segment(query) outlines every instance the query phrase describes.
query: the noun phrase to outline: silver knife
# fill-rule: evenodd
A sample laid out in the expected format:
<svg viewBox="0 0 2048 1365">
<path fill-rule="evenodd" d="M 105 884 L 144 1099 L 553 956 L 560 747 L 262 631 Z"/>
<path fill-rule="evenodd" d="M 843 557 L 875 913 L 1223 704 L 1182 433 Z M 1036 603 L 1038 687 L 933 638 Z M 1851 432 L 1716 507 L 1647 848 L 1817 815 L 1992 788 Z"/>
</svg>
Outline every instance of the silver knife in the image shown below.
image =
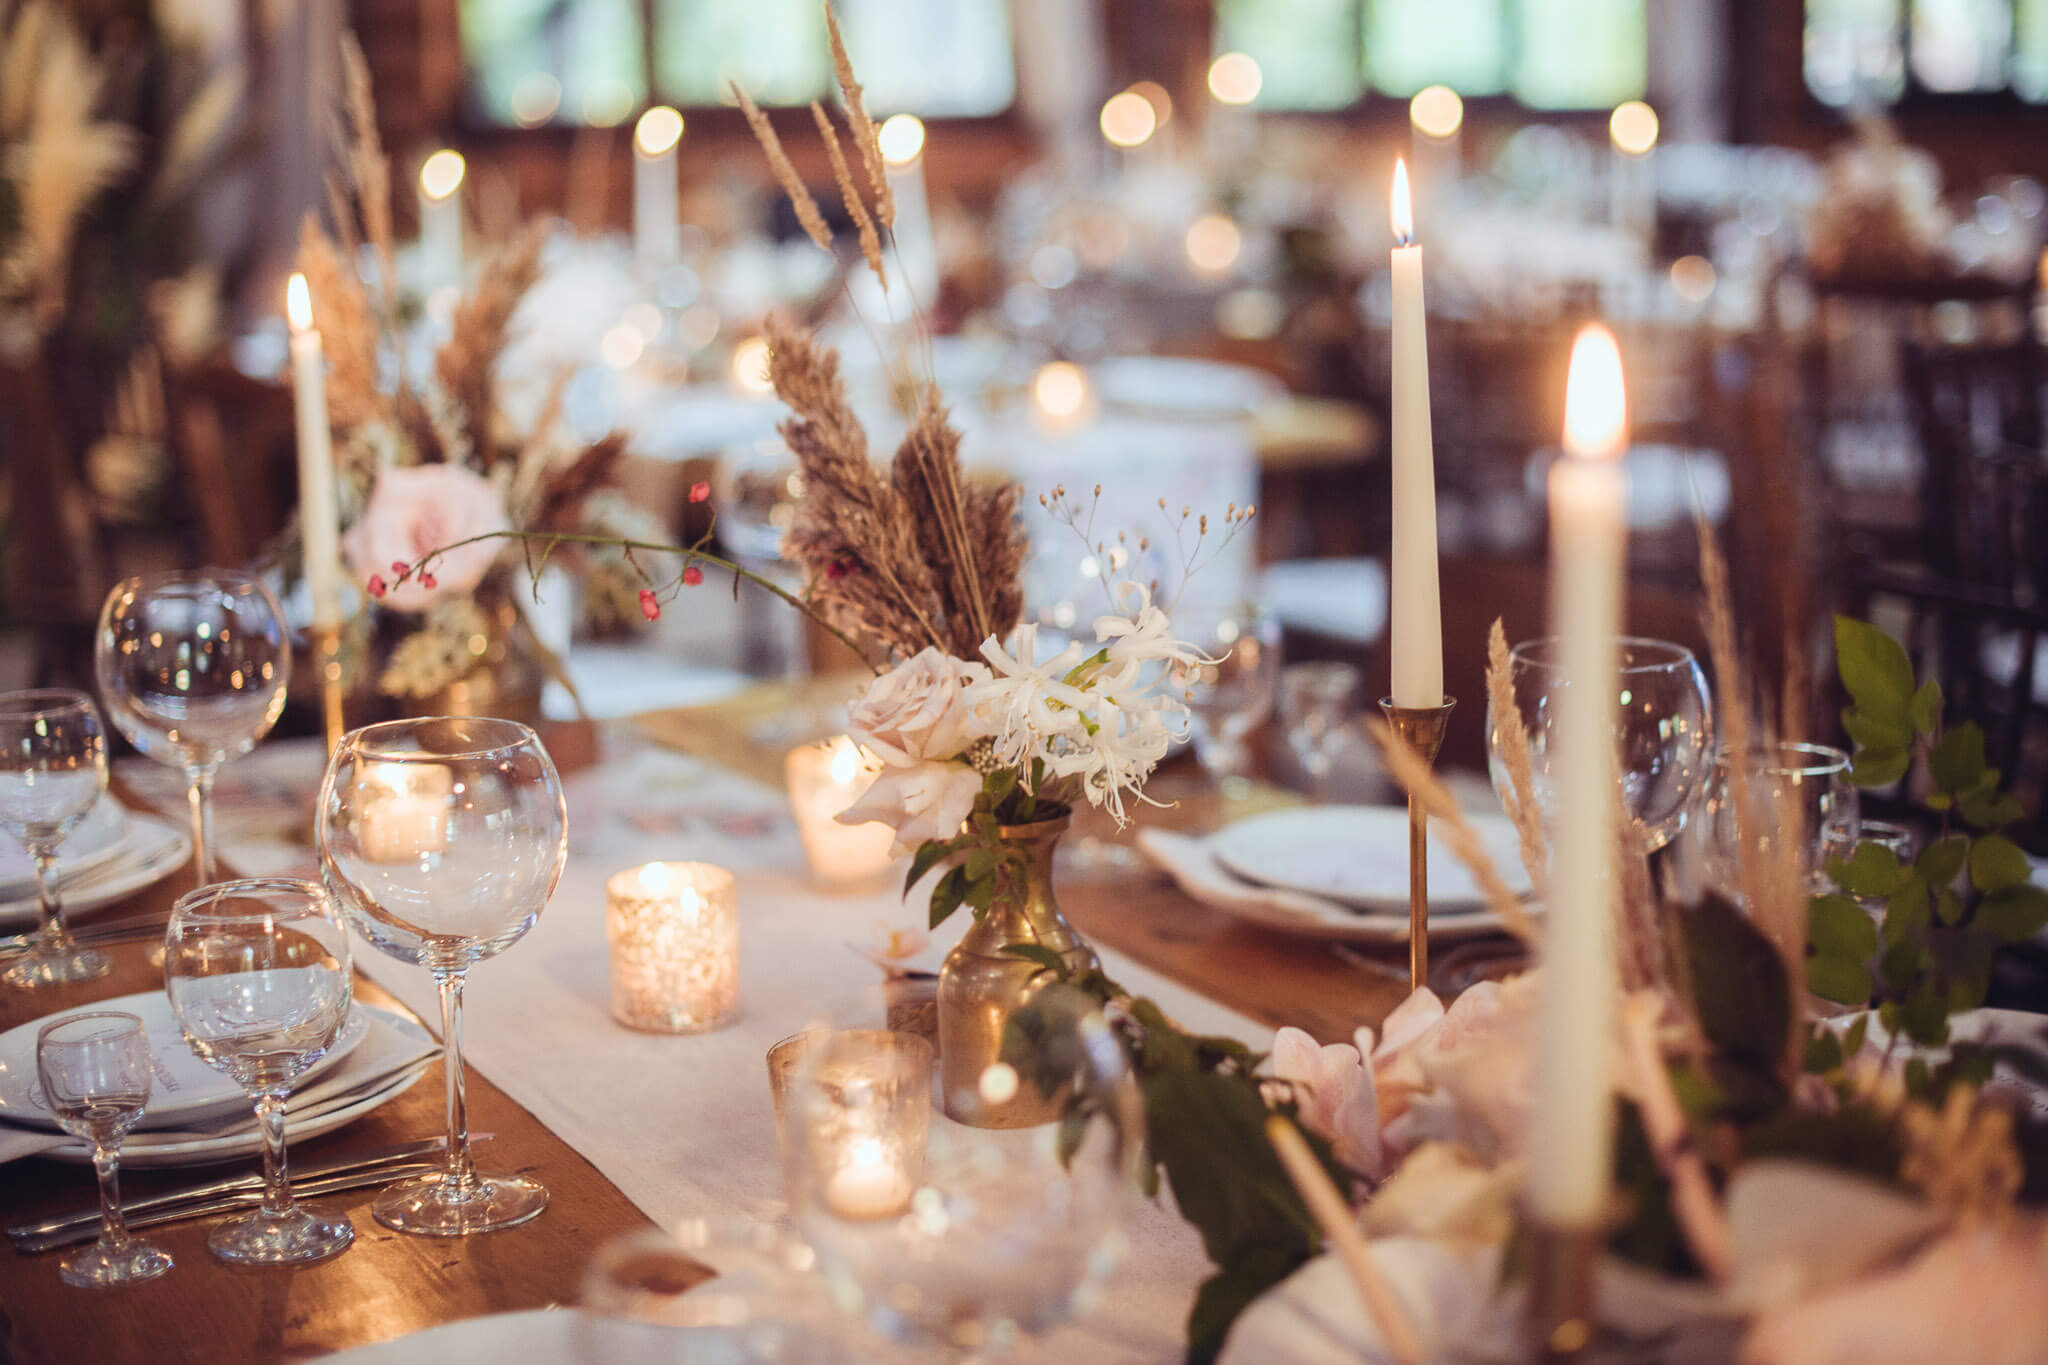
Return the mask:
<svg viewBox="0 0 2048 1365">
<path fill-rule="evenodd" d="M 295 1186 L 299 1183 L 413 1160 L 444 1150 L 446 1139 L 438 1137 L 337 1156 L 324 1161 L 291 1167 L 289 1171 Z M 250 1191 L 261 1193 L 263 1181 L 260 1171 L 224 1177 L 122 1204 L 123 1214 L 130 1219 L 146 1213 Z M 79 1227 L 88 1228 L 97 1236 L 100 1216 L 97 1206 L 43 1220 L 9 1225 L 5 1231 L 11 1239 L 39 1237 Z M 488 1140 L 490 1134 L 472 1135 L 472 1142 Z"/>
<path fill-rule="evenodd" d="M 293 1181 L 294 1197 L 312 1197 L 370 1187 L 442 1169 L 442 1162 L 416 1160 L 334 1174 L 327 1177 Z M 239 1191 L 195 1203 L 183 1203 L 175 1207 L 159 1208 L 124 1218 L 129 1229 L 141 1228 L 255 1208 L 262 1202 L 261 1189 Z M 85 1224 L 35 1236 L 11 1236 L 15 1250 L 28 1255 L 95 1240 L 100 1232 L 97 1214 Z"/>
</svg>

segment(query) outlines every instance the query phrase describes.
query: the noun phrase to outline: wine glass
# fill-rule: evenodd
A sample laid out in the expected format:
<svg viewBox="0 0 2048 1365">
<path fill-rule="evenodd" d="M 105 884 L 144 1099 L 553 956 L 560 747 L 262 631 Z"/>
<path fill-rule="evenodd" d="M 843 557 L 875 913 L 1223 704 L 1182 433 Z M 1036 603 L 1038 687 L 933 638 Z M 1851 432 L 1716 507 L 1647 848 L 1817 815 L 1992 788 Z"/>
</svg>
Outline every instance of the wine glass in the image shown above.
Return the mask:
<svg viewBox="0 0 2048 1365">
<path fill-rule="evenodd" d="M 477 717 L 435 717 L 371 725 L 345 735 L 329 764 L 317 804 L 317 839 L 325 882 L 349 923 L 384 954 L 429 968 L 440 990 L 447 1085 L 448 1155 L 446 1171 L 393 1185 L 373 1203 L 376 1220 L 400 1232 L 451 1237 L 513 1226 L 542 1212 L 548 1192 L 531 1178 L 477 1173 L 470 1156 L 461 1050 L 461 1002 L 465 977 L 473 965 L 508 948 L 533 925 L 556 885 L 566 856 L 566 811 L 560 778 L 544 746 L 530 728 L 507 720 Z"/>
<path fill-rule="evenodd" d="M 1363 679 L 1355 666 L 1339 662 L 1308 662 L 1285 666 L 1280 676 L 1280 714 L 1288 744 L 1309 780 L 1312 795 L 1319 801 L 1326 798 L 1328 783 L 1337 753 L 1343 748 L 1358 708 Z"/>
<path fill-rule="evenodd" d="M 37 1074 L 47 1106 L 65 1131 L 91 1144 L 101 1208 L 101 1234 L 94 1245 L 64 1261 L 59 1277 L 75 1287 L 108 1287 L 155 1278 L 173 1268 L 172 1257 L 158 1246 L 132 1238 L 123 1219 L 118 1190 L 118 1153 L 123 1138 L 141 1117 L 150 1092 L 152 1071 L 149 1043 L 140 1018 L 117 1010 L 74 1013 L 46 1024 L 37 1032 Z"/>
<path fill-rule="evenodd" d="M 1690 650 L 1670 642 L 1623 636 L 1616 642 L 1621 671 L 1616 681 L 1615 736 L 1621 774 L 1622 805 L 1646 853 L 1665 847 L 1684 827 L 1710 776 L 1713 752 L 1711 699 L 1704 675 Z M 1555 819 L 1556 718 L 1562 693 L 1573 684 L 1562 674 L 1557 637 L 1518 643 L 1511 652 L 1510 679 L 1528 737 L 1531 786 L 1546 824 Z M 1489 700 L 1487 726 L 1490 778 L 1505 802 L 1513 791 L 1497 717 Z"/>
<path fill-rule="evenodd" d="M 795 1224 L 838 1303 L 895 1339 L 992 1353 L 1066 1320 L 1098 1301 L 1127 1244 L 1124 1223 L 1143 1161 L 1144 1104 L 1116 1034 L 1091 997 L 1060 983 L 1043 987 L 1007 1035 L 1004 1056 L 976 1078 L 975 1093 L 951 1096 L 947 1108 L 962 1121 L 921 1122 L 932 1106 L 929 1050 L 875 1048 L 857 1031 L 813 1034 L 806 1049 L 807 1068 L 790 1105 L 785 1172 Z M 1028 1128 L 976 1127 L 976 1113 L 1010 1104 L 1020 1086 L 1037 1087 L 1064 1109 L 1064 1119 Z"/>
<path fill-rule="evenodd" d="M 100 799 L 108 784 L 104 732 L 96 706 L 85 693 L 62 689 L 43 689 L 0 694 L 0 826 L 24 845 L 32 857 L 39 902 L 39 927 L 26 956 L 0 976 L 7 984 L 26 987 L 92 980 L 112 971 L 106 955 L 73 946 L 62 920 L 61 893 L 54 866 L 57 848 Z"/>
<path fill-rule="evenodd" d="M 1174 665 L 1174 682 L 1189 707 L 1196 755 L 1203 768 L 1219 779 L 1228 794 L 1232 785 L 1241 785 L 1250 758 L 1245 739 L 1272 715 L 1280 670 L 1280 624 L 1249 604 L 1219 610 L 1176 614 L 1173 621 L 1174 634 L 1212 662 Z"/>
<path fill-rule="evenodd" d="M 1861 838 L 1860 797 L 1851 777 L 1852 760 L 1848 753 L 1832 746 L 1793 742 L 1751 743 L 1746 767 L 1749 820 L 1739 820 L 1730 782 L 1731 750 L 1719 749 L 1704 812 L 1709 875 L 1715 885 L 1730 893 L 1739 887 L 1744 835 L 1766 853 L 1790 814 L 1796 817 L 1805 846 L 1803 858 L 1817 893 L 1833 889 L 1823 867 L 1829 854 L 1852 851 Z"/>
<path fill-rule="evenodd" d="M 220 1223 L 208 1238 L 213 1255 L 235 1264 L 284 1265 L 324 1260 L 348 1248 L 355 1232 L 347 1216 L 294 1203 L 286 1171 L 286 1101 L 293 1083 L 330 1050 L 348 1018 L 352 996 L 349 940 L 323 887 L 310 881 L 280 878 L 230 881 L 201 887 L 177 901 L 166 929 L 165 984 L 172 1010 L 194 1054 L 241 1085 L 253 1102 L 264 1145 L 262 1205 L 252 1213 Z"/>
<path fill-rule="evenodd" d="M 283 709 L 291 659 L 289 633 L 278 600 L 260 579 L 227 570 L 210 570 L 132 577 L 115 586 L 103 606 L 94 647 L 99 687 L 116 727 L 144 754 L 185 771 L 188 779 L 197 881 L 202 885 L 215 880 L 211 830 L 211 790 L 220 763 L 246 753 L 269 732 Z"/>
</svg>

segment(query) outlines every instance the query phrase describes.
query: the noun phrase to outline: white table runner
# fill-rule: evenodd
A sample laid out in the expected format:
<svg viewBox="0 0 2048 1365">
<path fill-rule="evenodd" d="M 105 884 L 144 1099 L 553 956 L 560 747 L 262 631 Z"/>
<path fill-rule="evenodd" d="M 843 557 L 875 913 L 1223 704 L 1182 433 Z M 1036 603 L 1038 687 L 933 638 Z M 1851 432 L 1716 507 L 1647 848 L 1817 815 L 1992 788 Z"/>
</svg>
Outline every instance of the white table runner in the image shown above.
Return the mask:
<svg viewBox="0 0 2048 1365">
<path fill-rule="evenodd" d="M 782 793 L 686 755 L 636 745 L 614 733 L 606 761 L 569 779 L 570 856 L 551 906 L 525 939 L 473 971 L 465 997 L 466 1059 L 613 1181 L 655 1224 L 673 1229 L 681 1219 L 737 1213 L 772 1219 L 780 1210 L 781 1180 L 765 1064 L 768 1047 L 814 1020 L 879 1025 L 878 973 L 846 945 L 870 940 L 878 927 L 918 925 L 923 909 L 887 893 L 855 897 L 819 895 L 805 883 L 801 850 Z M 736 871 L 742 931 L 742 1016 L 716 1033 L 678 1037 L 633 1033 L 610 1019 L 603 883 L 610 873 L 652 859 L 702 859 Z M 1185 1318 L 1208 1267 L 1196 1232 L 1169 1210 L 1140 1205 L 1129 1228 L 1133 1251 L 1096 1313 L 1025 1348 L 1018 1360 L 1078 1362 L 1172 1361 L 1181 1356 Z M 1261 1051 L 1270 1047 L 1272 1031 L 1111 952 L 1102 953 L 1108 972 L 1191 1029 L 1240 1037 Z M 251 755 L 248 788 L 274 802 L 284 787 L 317 788 L 319 746 L 283 743 Z M 439 1016 L 429 976 L 358 943 L 358 968 L 431 1022 Z M 224 858 L 250 876 L 309 870 L 311 850 L 270 837 L 223 838 Z M 263 826 L 223 809 L 219 827 L 259 835 Z M 236 766 L 228 766 L 221 785 L 231 792 Z"/>
</svg>

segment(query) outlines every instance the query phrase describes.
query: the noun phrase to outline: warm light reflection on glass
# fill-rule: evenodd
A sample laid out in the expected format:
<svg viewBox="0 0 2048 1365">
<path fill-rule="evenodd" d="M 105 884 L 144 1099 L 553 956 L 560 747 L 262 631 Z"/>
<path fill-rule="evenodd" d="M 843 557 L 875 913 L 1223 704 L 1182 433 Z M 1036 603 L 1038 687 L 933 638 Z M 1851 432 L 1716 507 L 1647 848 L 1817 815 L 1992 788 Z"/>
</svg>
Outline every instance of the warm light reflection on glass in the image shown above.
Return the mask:
<svg viewBox="0 0 2048 1365">
<path fill-rule="evenodd" d="M 1413 127 L 1427 136 L 1442 139 L 1456 134 L 1461 127 L 1463 114 L 1463 99 L 1447 85 L 1430 85 L 1417 92 L 1411 100 L 1410 116 Z"/>
<path fill-rule="evenodd" d="M 1575 338 L 1568 371 L 1563 447 L 1574 457 L 1610 459 L 1619 457 L 1627 443 L 1627 405 L 1622 363 L 1615 337 L 1603 326 L 1596 323 L 1585 326 Z"/>
</svg>

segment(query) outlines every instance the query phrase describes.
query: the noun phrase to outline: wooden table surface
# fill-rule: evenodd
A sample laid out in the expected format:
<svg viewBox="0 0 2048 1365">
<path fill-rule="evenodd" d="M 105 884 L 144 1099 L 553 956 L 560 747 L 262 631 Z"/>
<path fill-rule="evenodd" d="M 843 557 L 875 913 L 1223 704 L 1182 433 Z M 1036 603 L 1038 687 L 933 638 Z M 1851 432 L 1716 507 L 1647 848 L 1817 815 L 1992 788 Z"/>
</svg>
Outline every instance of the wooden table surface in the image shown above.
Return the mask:
<svg viewBox="0 0 2048 1365">
<path fill-rule="evenodd" d="M 454 1241 L 402 1236 L 377 1225 L 368 1211 L 375 1189 L 319 1200 L 347 1211 L 358 1230 L 355 1245 L 333 1261 L 303 1269 L 237 1270 L 215 1260 L 204 1246 L 212 1221 L 169 1224 L 143 1233 L 172 1252 L 178 1267 L 156 1281 L 112 1291 L 76 1291 L 58 1280 L 62 1252 L 31 1256 L 0 1250 L 0 1363 L 292 1362 L 470 1316 L 574 1303 L 583 1266 L 608 1238 L 649 1226 L 647 1219 L 592 1166 L 472 1066 L 468 1080 L 472 1131 L 495 1135 L 478 1149 L 480 1165 L 535 1174 L 552 1192 L 549 1210 L 524 1227 Z M 1358 1024 L 1375 1023 L 1405 994 L 1405 983 L 1336 956 L 1325 943 L 1272 933 L 1198 905 L 1125 851 L 1128 835 L 1085 818 L 1073 837 L 1099 839 L 1100 873 L 1062 876 L 1061 903 L 1083 933 L 1266 1024 L 1303 1026 L 1323 1040 L 1347 1039 Z M 778 785 L 787 745 L 756 743 L 748 733 L 764 717 L 851 694 L 859 679 L 838 678 L 797 687 L 762 686 L 722 703 L 642 718 L 649 736 Z M 443 1073 L 437 1065 L 400 1098 L 340 1130 L 293 1147 L 293 1159 L 308 1161 L 438 1134 L 443 1126 Z M 100 982 L 33 992 L 0 988 L 0 1029 L 12 1028 L 60 1008 L 162 987 L 161 969 L 149 963 L 147 941 L 114 945 L 116 971 Z M 95 1196 L 90 1169 L 37 1158 L 0 1166 L 0 1217 L 10 1223 L 87 1206 Z M 1245 801 L 1226 803 L 1186 766 L 1162 773 L 1153 791 L 1176 806 L 1146 813 L 1148 823 L 1195 829 L 1293 798 L 1261 786 Z M 92 922 L 165 915 L 192 881 L 187 871 L 90 916 Z M 131 1199 L 234 1169 L 186 1167 L 128 1173 L 121 1185 Z M 588 734 L 548 740 L 565 769 L 589 760 Z M 358 977 L 359 998 L 395 1007 L 392 997 Z M 1390 967 L 1404 962 L 1402 949 L 1373 954 Z"/>
</svg>

